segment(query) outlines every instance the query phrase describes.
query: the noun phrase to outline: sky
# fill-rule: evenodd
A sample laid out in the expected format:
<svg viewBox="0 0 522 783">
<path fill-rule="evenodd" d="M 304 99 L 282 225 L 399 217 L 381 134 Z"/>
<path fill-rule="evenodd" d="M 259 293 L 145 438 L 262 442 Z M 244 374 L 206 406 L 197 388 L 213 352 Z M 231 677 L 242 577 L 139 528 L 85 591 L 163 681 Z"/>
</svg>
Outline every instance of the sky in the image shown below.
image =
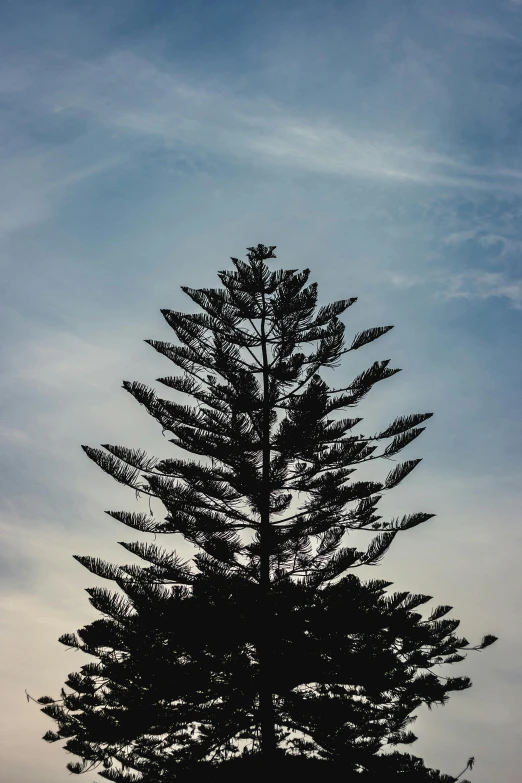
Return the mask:
<svg viewBox="0 0 522 783">
<path fill-rule="evenodd" d="M 40 739 L 54 724 L 25 696 L 56 695 L 67 675 L 86 661 L 56 641 L 97 617 L 83 590 L 98 582 L 71 557 L 85 553 L 120 563 L 130 560 L 116 542 L 137 538 L 103 513 L 105 509 L 137 510 L 135 498 L 86 459 L 79 445 L 120 444 L 169 457 L 168 444 L 155 424 L 120 387 L 124 379 L 152 384 L 172 369 L 143 340 L 171 338 L 159 308 L 191 310 L 179 286 L 217 286 L 216 273 L 254 244 L 277 245 L 278 266 L 311 269 L 322 303 L 356 295 L 360 300 L 346 315 L 347 335 L 377 325 L 395 324 L 395 329 L 336 370 L 341 382 L 376 360 L 388 358 L 404 372 L 376 387 L 359 412 L 370 432 L 406 413 L 434 411 L 425 433 L 406 453 L 424 462 L 385 502 L 391 514 L 432 511 L 437 518 L 400 536 L 380 566 L 367 575 L 391 580 L 395 588 L 430 594 L 436 604 L 452 604 L 463 634 L 473 642 L 492 632 L 500 642 L 454 667 L 451 674 L 472 676 L 473 689 L 453 696 L 445 707 L 419 713 L 413 752 L 450 775 L 459 773 L 469 756 L 477 757 L 472 783 L 519 783 L 522 764 L 522 631 L 520 621 L 521 396 L 522 238 L 522 2 L 518 0 L 393 0 L 258 0 L 96 1 L 4 0 L 0 9 L 0 331 L 0 693 L 0 760 L 5 783 L 60 783 L 69 779 L 66 753 Z"/>
</svg>

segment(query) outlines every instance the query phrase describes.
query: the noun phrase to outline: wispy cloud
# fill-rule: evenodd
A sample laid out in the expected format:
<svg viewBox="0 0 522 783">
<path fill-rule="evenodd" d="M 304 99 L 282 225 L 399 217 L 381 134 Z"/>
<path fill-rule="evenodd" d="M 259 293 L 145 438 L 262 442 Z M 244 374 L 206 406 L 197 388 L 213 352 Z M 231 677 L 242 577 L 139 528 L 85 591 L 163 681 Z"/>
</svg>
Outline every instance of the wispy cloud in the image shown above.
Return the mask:
<svg viewBox="0 0 522 783">
<path fill-rule="evenodd" d="M 124 169 L 143 152 L 151 149 L 190 156 L 191 152 L 224 157 L 240 163 L 344 179 L 365 181 L 402 188 L 403 192 L 414 187 L 514 196 L 522 194 L 522 167 L 501 165 L 477 165 L 459 155 L 440 151 L 437 141 L 424 144 L 383 130 L 364 133 L 333 110 L 318 117 L 287 107 L 267 97 L 250 97 L 215 81 L 204 84 L 181 74 L 171 63 L 155 61 L 123 49 L 87 63 L 71 57 L 50 80 L 37 69 L 35 61 L 10 64 L 0 82 L 0 92 L 21 105 L 32 104 L 33 126 L 52 129 L 48 142 L 0 156 L 0 241 L 51 218 L 74 186 L 111 170 Z M 516 251 L 522 243 L 492 230 L 480 238 L 481 243 L 500 241 L 505 255 Z M 72 142 L 52 142 L 53 134 L 58 138 L 75 121 L 79 128 Z M 17 137 L 16 120 L 10 136 Z"/>
<path fill-rule="evenodd" d="M 474 242 L 479 246 L 483 248 L 497 249 L 497 258 L 501 258 L 515 256 L 519 259 L 522 255 L 522 240 L 516 235 L 514 231 L 510 234 L 502 233 L 489 230 L 473 229 L 470 229 L 448 234 L 444 239 L 445 244 L 458 246 L 468 242 Z M 502 225 L 497 227 L 502 230 Z"/>
<path fill-rule="evenodd" d="M 503 272 L 488 272 L 471 270 L 451 276 L 443 293 L 444 298 L 451 299 L 459 298 L 466 299 L 480 299 L 501 298 L 507 300 L 514 309 L 522 310 L 522 278 L 516 279 L 511 279 Z"/>
<path fill-rule="evenodd" d="M 59 155 L 47 152 L 21 157 L 0 160 L 0 243 L 7 241 L 11 236 L 23 230 L 43 223 L 51 217 L 62 202 L 70 188 L 98 175 L 102 174 L 122 163 L 122 155 L 112 155 L 85 165 L 77 162 L 67 162 Z"/>
<path fill-rule="evenodd" d="M 474 269 L 470 269 L 460 273 L 452 274 L 445 270 L 439 268 L 426 271 L 424 275 L 413 275 L 390 273 L 387 278 L 396 289 L 408 290 L 424 286 L 437 298 L 449 300 L 453 299 L 482 300 L 494 298 L 505 300 L 511 307 L 518 310 L 522 309 L 522 278 L 510 276 L 506 271 L 492 272 Z"/>
<path fill-rule="evenodd" d="M 431 8 L 429 14 L 432 21 L 441 23 L 443 26 L 460 34 L 474 38 L 482 39 L 505 40 L 516 40 L 516 35 L 497 19 L 480 11 L 469 14 L 460 12 L 454 8 L 448 13 L 437 14 L 434 8 Z M 520 4 L 519 0 L 514 0 L 514 4 Z"/>
<path fill-rule="evenodd" d="M 522 192 L 522 172 L 496 167 L 477 166 L 431 149 L 405 143 L 385 133 L 357 134 L 333 118 L 313 119 L 287 110 L 275 101 L 242 97 L 215 85 L 206 86 L 181 79 L 172 68 L 159 65 L 123 50 L 97 62 L 72 65 L 67 74 L 47 91 L 44 102 L 49 112 L 58 110 L 63 117 L 80 115 L 118 136 L 122 142 L 126 136 L 145 143 L 152 141 L 166 149 L 181 145 L 191 148 L 202 148 L 249 162 L 275 165 L 342 177 L 356 177 L 397 183 Z"/>
</svg>

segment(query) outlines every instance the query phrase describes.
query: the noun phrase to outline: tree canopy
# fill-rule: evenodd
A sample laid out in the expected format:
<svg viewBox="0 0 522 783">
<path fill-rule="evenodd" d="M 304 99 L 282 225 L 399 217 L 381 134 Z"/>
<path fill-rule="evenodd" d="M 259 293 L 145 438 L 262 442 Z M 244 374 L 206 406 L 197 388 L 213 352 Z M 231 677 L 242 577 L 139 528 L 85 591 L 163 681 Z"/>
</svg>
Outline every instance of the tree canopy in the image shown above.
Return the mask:
<svg viewBox="0 0 522 783">
<path fill-rule="evenodd" d="M 403 753 L 381 753 L 383 749 L 413 742 L 412 713 L 424 704 L 445 703 L 450 692 L 470 687 L 469 678 L 437 676 L 435 667 L 461 661 L 467 649 L 482 649 L 496 640 L 490 634 L 474 647 L 455 633 L 460 621 L 446 618 L 452 607 L 436 606 L 428 617 L 414 611 L 431 600 L 429 596 L 388 592 L 391 582 L 359 580 L 350 570 L 378 564 L 398 534 L 428 521 L 434 514 L 417 511 L 386 520 L 376 512 L 382 496 L 403 481 L 421 460 L 394 461 L 398 454 L 420 435 L 432 413 L 398 414 L 383 431 L 359 434 L 361 419 L 343 413 L 359 405 L 374 385 L 398 373 L 386 360 L 376 362 L 349 382 L 330 387 L 324 376 L 348 354 L 385 335 L 392 326 L 373 327 L 356 334 L 347 347 L 341 315 L 357 301 L 354 297 L 319 307 L 317 285 L 308 283 L 310 270 L 269 270 L 275 247 L 250 247 L 247 262 L 232 258 L 233 270 L 220 272 L 221 289 L 182 289 L 201 311 L 194 314 L 161 310 L 179 342 L 147 341 L 182 372 L 157 379 L 175 399 L 164 398 L 140 382 L 124 382 L 123 387 L 149 412 L 175 447 L 174 457 L 159 460 L 136 448 L 108 445 L 82 448 L 105 472 L 137 493 L 159 499 L 166 511 L 163 520 L 145 512 L 107 511 L 112 518 L 141 533 L 180 535 L 196 549 L 189 561 L 155 543 L 120 543 L 148 565 L 113 565 L 94 557 L 75 558 L 93 573 L 114 582 L 120 592 L 89 588 L 90 601 L 104 617 L 59 640 L 98 659 L 70 675 L 59 701 L 43 696 L 44 712 L 58 723 L 58 731 L 45 734 L 48 741 L 66 739 L 65 748 L 83 760 L 67 766 L 74 773 L 102 764 L 101 776 L 114 781 L 187 779 L 196 763 L 199 775 L 244 774 L 244 765 L 259 759 L 280 773 L 289 764 L 339 764 L 345 774 L 389 780 L 400 774 L 400 780 L 457 780 L 426 769 L 421 760 Z M 357 467 L 378 460 L 395 463 L 379 481 L 353 479 Z M 370 533 L 367 546 L 349 545 L 352 531 Z"/>
</svg>

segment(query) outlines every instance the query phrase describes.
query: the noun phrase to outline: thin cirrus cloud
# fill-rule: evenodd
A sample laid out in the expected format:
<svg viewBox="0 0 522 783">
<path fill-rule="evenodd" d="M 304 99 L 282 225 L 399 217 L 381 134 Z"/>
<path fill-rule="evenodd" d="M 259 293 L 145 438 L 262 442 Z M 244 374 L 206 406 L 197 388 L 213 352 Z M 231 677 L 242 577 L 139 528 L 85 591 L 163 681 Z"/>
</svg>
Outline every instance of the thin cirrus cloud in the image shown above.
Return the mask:
<svg viewBox="0 0 522 783">
<path fill-rule="evenodd" d="M 188 84 L 166 69 L 127 52 L 119 52 L 97 63 L 74 67 L 60 86 L 46 96 L 51 111 L 84 115 L 113 133 L 127 133 L 138 139 L 152 139 L 164 145 L 186 145 L 233 156 L 260 165 L 267 164 L 340 177 L 359 177 L 386 181 L 522 194 L 518 181 L 522 178 L 522 171 L 493 166 L 478 166 L 459 159 L 414 145 L 405 145 L 384 133 L 362 138 L 331 122 L 314 120 L 288 111 L 274 101 L 240 98 L 224 90 Z"/>
<path fill-rule="evenodd" d="M 216 155 L 247 165 L 266 166 L 285 171 L 379 184 L 401 188 L 407 199 L 408 187 L 425 189 L 425 195 L 446 190 L 454 199 L 459 192 L 512 199 L 522 195 L 522 169 L 500 165 L 478 165 L 462 159 L 462 152 L 451 155 L 381 132 L 362 135 L 343 126 L 335 116 L 320 120 L 291 110 L 271 99 L 243 97 L 220 85 L 207 86 L 179 77 L 173 68 L 121 50 L 99 60 L 82 63 L 71 61 L 68 68 L 49 85 L 38 85 L 38 75 L 14 68 L 12 82 L 3 81 L 3 92 L 21 99 L 24 93 L 33 94 L 37 85 L 36 113 L 47 123 L 50 116 L 64 122 L 79 122 L 82 130 L 67 147 L 40 150 L 31 156 L 0 160 L 3 172 L 0 200 L 4 205 L 0 219 L 0 238 L 47 220 L 60 207 L 69 192 L 84 181 L 123 166 L 147 149 L 200 151 L 207 155 Z M 442 296 L 482 299 L 501 296 L 512 306 L 519 308 L 521 280 L 513 270 L 489 272 L 470 270 L 455 277 L 446 276 L 442 288 Z M 501 256 L 512 254 L 521 242 L 503 233 L 480 234 L 475 228 L 468 237 L 483 245 L 496 243 L 502 247 Z M 460 230 L 446 240 L 451 244 L 467 232 Z M 440 284 L 435 284 L 434 295 L 441 296 Z M 73 152 L 80 151 L 81 166 Z"/>
<path fill-rule="evenodd" d="M 115 168 L 122 163 L 122 155 L 116 155 L 84 165 L 78 164 L 65 164 L 54 154 L 47 152 L 0 162 L 0 171 L 3 179 L 0 185 L 0 245 L 14 235 L 27 229 L 43 223 L 54 217 L 69 192 L 83 182 Z"/>
<path fill-rule="evenodd" d="M 505 300 L 508 306 L 518 310 L 522 310 L 522 278 L 518 279 L 510 277 L 506 272 L 491 272 L 476 270 L 470 270 L 457 274 L 450 274 L 442 272 L 431 274 L 427 273 L 425 277 L 392 273 L 388 277 L 393 286 L 406 291 L 414 289 L 420 286 L 429 286 L 433 291 L 436 297 L 448 300 L 455 299 L 477 300 L 498 299 Z"/>
<path fill-rule="evenodd" d="M 486 272 L 470 271 L 451 277 L 448 286 L 443 294 L 447 299 L 456 298 L 473 299 L 504 298 L 517 310 L 522 309 L 522 279 L 516 280 L 510 280 L 507 275 L 500 272 Z"/>
</svg>

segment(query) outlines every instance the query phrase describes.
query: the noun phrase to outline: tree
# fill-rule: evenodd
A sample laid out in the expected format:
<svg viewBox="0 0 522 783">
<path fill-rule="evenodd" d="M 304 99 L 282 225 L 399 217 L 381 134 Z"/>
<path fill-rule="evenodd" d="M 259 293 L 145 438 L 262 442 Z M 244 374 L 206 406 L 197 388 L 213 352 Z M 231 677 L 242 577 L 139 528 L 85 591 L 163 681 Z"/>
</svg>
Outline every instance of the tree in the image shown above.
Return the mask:
<svg viewBox="0 0 522 783">
<path fill-rule="evenodd" d="M 361 418 L 339 418 L 339 412 L 357 405 L 376 383 L 396 374 L 387 361 L 376 362 L 343 388 L 330 387 L 320 374 L 337 366 L 341 358 L 387 333 L 390 325 L 361 331 L 346 349 L 340 315 L 357 301 L 351 298 L 317 308 L 317 284 L 308 285 L 309 270 L 269 270 L 275 247 L 249 247 L 248 263 L 233 258 L 234 270 L 219 272 L 223 289 L 182 289 L 203 311 L 192 315 L 162 309 L 180 344 L 146 341 L 183 371 L 157 380 L 196 405 L 161 398 L 141 383 L 125 382 L 124 387 L 157 420 L 177 448 L 203 459 L 176 457 L 158 461 L 140 450 L 108 445 L 83 450 L 109 475 L 138 492 L 159 499 L 167 510 L 163 522 L 146 513 L 108 512 L 110 516 L 136 530 L 157 534 L 179 533 L 198 550 L 190 563 L 152 543 L 121 544 L 150 565 L 114 566 L 94 558 L 77 557 L 91 572 L 116 582 L 124 595 L 90 588 L 91 603 L 107 617 L 59 640 L 99 658 L 68 679 L 72 694 L 62 693 L 63 705 L 43 696 L 44 712 L 59 722 L 58 732 L 45 735 L 49 741 L 67 737 L 66 748 L 84 760 L 68 766 L 74 773 L 103 761 L 108 780 L 142 779 L 150 783 L 186 774 L 195 762 L 201 775 L 209 760 L 225 761 L 242 742 L 247 753 L 257 753 L 271 771 L 289 763 L 338 763 L 359 776 L 404 773 L 409 767 L 420 782 L 422 761 L 403 754 L 378 754 L 385 744 L 409 743 L 416 738 L 405 730 L 417 706 L 446 701 L 448 692 L 470 687 L 467 677 L 441 679 L 430 670 L 436 665 L 460 661 L 469 642 L 454 635 L 458 620 L 442 619 L 452 607 L 437 607 L 428 620 L 413 611 L 430 597 L 386 593 L 387 582 L 363 583 L 347 570 L 378 564 L 398 533 L 428 521 L 434 515 L 418 512 L 384 522 L 376 510 L 383 493 L 397 486 L 421 461 L 415 458 L 395 465 L 383 481 L 352 481 L 357 465 L 394 458 L 421 433 L 430 414 L 402 415 L 375 435 L 353 434 Z M 346 546 L 349 531 L 375 532 L 367 547 Z M 135 770 L 139 775 L 112 767 L 114 760 Z M 483 649 L 496 639 L 488 635 L 475 649 Z"/>
</svg>

